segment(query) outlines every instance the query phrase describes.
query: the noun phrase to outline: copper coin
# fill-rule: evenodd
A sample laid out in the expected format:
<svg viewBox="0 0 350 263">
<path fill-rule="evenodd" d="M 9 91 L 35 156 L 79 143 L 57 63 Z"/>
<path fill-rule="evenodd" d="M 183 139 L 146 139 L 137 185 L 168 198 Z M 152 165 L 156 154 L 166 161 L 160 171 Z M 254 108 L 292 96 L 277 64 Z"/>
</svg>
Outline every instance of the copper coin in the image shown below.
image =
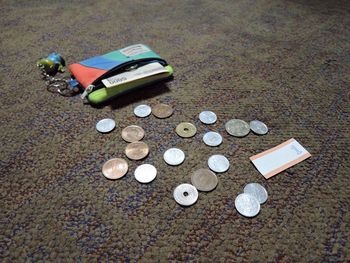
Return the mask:
<svg viewBox="0 0 350 263">
<path fill-rule="evenodd" d="M 133 125 L 129 125 L 131 126 L 128 126 L 122 130 L 122 137 L 125 141 L 130 142 L 135 142 L 140 140 L 144 137 L 145 133 L 143 129 L 139 126 Z"/>
<path fill-rule="evenodd" d="M 149 153 L 149 148 L 147 144 L 143 142 L 133 142 L 129 144 L 128 144 L 125 150 L 125 153 L 128 158 L 134 160 L 140 160 L 146 157 Z"/>
<path fill-rule="evenodd" d="M 106 163 L 105 162 L 102 168 L 102 172 L 105 177 L 113 180 L 118 179 L 122 177 L 126 174 L 128 170 L 128 166 L 127 162 L 124 159 L 120 158 L 109 159 Z"/>
<path fill-rule="evenodd" d="M 218 181 L 216 174 L 211 171 L 208 169 L 199 169 L 192 174 L 191 179 L 192 184 L 200 191 L 211 191 L 217 187 Z"/>
<path fill-rule="evenodd" d="M 183 122 L 183 123 L 178 124 L 176 128 L 176 133 L 181 137 L 186 138 L 193 137 L 196 133 L 197 129 L 196 128 L 193 124 L 187 122 Z"/>
<path fill-rule="evenodd" d="M 157 104 L 152 108 L 152 112 L 155 117 L 160 118 L 166 118 L 170 117 L 173 113 L 173 109 L 168 105 L 164 104 Z"/>
</svg>

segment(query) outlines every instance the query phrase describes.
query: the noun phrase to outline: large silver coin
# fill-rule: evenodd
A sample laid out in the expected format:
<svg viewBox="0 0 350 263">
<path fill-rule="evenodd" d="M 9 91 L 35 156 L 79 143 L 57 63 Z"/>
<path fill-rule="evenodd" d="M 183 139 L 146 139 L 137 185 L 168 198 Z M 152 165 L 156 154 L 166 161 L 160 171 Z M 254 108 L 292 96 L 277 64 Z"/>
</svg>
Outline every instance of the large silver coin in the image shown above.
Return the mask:
<svg viewBox="0 0 350 263">
<path fill-rule="evenodd" d="M 268 194 L 265 188 L 261 185 L 257 183 L 248 183 L 244 188 L 244 193 L 249 194 L 253 196 L 258 200 L 260 204 L 262 204 L 266 202 L 268 197 Z"/>
<path fill-rule="evenodd" d="M 186 184 L 184 184 L 178 185 L 174 190 L 173 194 L 175 201 L 179 204 L 183 206 L 188 206 L 192 205 L 197 201 L 198 197 L 198 192 L 196 188 L 193 185 L 184 183 Z"/>
<path fill-rule="evenodd" d="M 215 172 L 220 173 L 226 172 L 229 168 L 230 165 L 228 160 L 225 156 L 221 155 L 212 155 L 208 160 L 208 165 L 211 170 Z"/>
<path fill-rule="evenodd" d="M 114 120 L 112 119 L 110 119 L 106 118 L 108 119 L 103 119 L 97 122 L 96 127 L 97 131 L 101 132 L 102 133 L 107 133 L 111 131 L 115 128 L 116 124 Z"/>
<path fill-rule="evenodd" d="M 149 116 L 151 113 L 151 107 L 147 105 L 140 105 L 134 108 L 134 114 L 138 117 L 144 118 L 145 117 Z"/>
<path fill-rule="evenodd" d="M 216 174 L 214 173 L 208 169 L 199 169 L 192 174 L 191 179 L 191 183 L 200 191 L 211 191 L 217 187 L 218 181 Z"/>
<path fill-rule="evenodd" d="M 266 124 L 262 122 L 257 120 L 252 120 L 254 121 L 251 121 L 249 125 L 251 130 L 255 133 L 259 135 L 263 135 L 267 133 L 268 132 L 268 128 Z"/>
<path fill-rule="evenodd" d="M 242 120 L 238 119 L 231 119 L 233 120 L 229 120 L 225 125 L 225 128 L 228 133 L 233 136 L 238 137 L 243 137 L 247 135 L 250 131 L 250 127 L 249 124 Z"/>
<path fill-rule="evenodd" d="M 157 172 L 157 170 L 153 165 L 149 164 L 143 164 L 139 166 L 138 166 L 135 171 L 134 174 L 136 180 L 141 183 L 148 183 L 152 181 L 156 178 Z"/>
<path fill-rule="evenodd" d="M 185 159 L 185 155 L 183 151 L 177 148 L 170 148 L 164 153 L 163 157 L 166 163 L 170 165 L 177 165 L 181 164 L 184 160 Z"/>
<path fill-rule="evenodd" d="M 217 121 L 217 117 L 215 113 L 211 111 L 203 111 L 199 114 L 199 118 L 202 123 L 207 124 L 212 124 L 216 122 Z"/>
<path fill-rule="evenodd" d="M 260 204 L 258 200 L 253 196 L 245 193 L 242 193 L 237 196 L 235 200 L 235 207 L 238 212 L 242 215 L 246 217 L 253 217 L 257 215 L 259 213 L 260 209 Z"/>
<path fill-rule="evenodd" d="M 221 144 L 223 139 L 222 140 L 222 136 L 219 133 L 215 132 L 206 132 L 208 133 L 204 134 L 203 139 L 204 143 L 209 146 L 217 146 Z"/>
</svg>

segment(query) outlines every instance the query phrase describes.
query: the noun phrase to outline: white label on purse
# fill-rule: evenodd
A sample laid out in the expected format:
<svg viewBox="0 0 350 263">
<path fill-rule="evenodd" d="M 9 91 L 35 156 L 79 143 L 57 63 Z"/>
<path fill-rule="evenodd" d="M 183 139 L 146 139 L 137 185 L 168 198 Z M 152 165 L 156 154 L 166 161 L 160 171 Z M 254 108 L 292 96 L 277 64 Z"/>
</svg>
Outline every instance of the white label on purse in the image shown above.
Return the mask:
<svg viewBox="0 0 350 263">
<path fill-rule="evenodd" d="M 120 51 L 123 55 L 128 56 L 134 56 L 151 51 L 148 47 L 142 44 L 135 44 L 122 49 Z"/>
<path fill-rule="evenodd" d="M 275 147 L 254 156 L 250 157 L 250 159 L 262 175 L 267 179 L 298 163 L 306 159 L 312 155 L 301 145 L 293 138 Z"/>
<path fill-rule="evenodd" d="M 125 72 L 106 79 L 103 79 L 102 82 L 105 86 L 105 87 L 109 88 L 126 83 L 139 79 L 151 76 L 162 73 L 168 72 L 167 69 L 157 62 L 154 62 L 138 68 L 134 70 Z"/>
</svg>

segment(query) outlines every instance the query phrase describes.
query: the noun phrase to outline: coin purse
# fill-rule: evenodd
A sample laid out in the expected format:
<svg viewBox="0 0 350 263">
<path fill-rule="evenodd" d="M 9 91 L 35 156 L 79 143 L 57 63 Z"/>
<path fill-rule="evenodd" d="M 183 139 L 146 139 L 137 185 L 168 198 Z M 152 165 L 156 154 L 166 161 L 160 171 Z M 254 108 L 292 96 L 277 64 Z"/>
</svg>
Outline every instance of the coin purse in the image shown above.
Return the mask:
<svg viewBox="0 0 350 263">
<path fill-rule="evenodd" d="M 173 68 L 163 59 L 156 53 L 147 46 L 143 44 L 136 44 L 104 54 L 104 55 L 92 57 L 70 65 L 68 67 L 73 79 L 77 81 L 84 90 L 81 96 L 84 100 L 86 98 L 92 104 L 99 104 L 133 89 L 144 87 L 157 82 L 171 78 L 173 73 Z"/>
</svg>

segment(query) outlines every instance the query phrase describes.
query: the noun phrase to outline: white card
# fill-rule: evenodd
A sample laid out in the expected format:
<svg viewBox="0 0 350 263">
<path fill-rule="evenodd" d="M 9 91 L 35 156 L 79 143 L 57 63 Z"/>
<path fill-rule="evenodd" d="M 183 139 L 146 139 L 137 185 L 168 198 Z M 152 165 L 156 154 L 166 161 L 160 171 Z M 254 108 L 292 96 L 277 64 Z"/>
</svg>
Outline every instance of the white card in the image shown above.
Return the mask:
<svg viewBox="0 0 350 263">
<path fill-rule="evenodd" d="M 134 56 L 151 51 L 148 47 L 142 44 L 136 44 L 127 47 L 120 50 L 119 50 L 123 55 L 128 56 Z"/>
<path fill-rule="evenodd" d="M 267 179 L 298 163 L 310 157 L 311 155 L 304 147 L 293 138 L 275 147 L 254 156 L 250 157 L 250 159 L 261 174 Z"/>
<path fill-rule="evenodd" d="M 105 87 L 109 88 L 126 83 L 139 79 L 151 76 L 162 73 L 168 72 L 166 68 L 159 63 L 158 62 L 154 62 L 138 68 L 134 70 L 125 72 L 109 78 L 105 79 L 102 80 L 102 82 L 105 86 Z"/>
</svg>

